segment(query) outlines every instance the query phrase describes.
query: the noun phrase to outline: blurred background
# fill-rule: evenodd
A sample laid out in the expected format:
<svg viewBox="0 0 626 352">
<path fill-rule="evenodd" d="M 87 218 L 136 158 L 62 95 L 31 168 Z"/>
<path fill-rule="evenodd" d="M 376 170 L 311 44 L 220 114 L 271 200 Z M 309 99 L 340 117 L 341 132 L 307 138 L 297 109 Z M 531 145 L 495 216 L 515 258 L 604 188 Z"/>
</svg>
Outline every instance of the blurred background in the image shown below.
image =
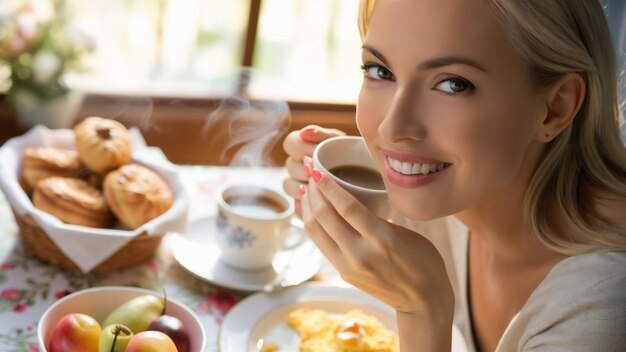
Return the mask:
<svg viewBox="0 0 626 352">
<path fill-rule="evenodd" d="M 160 146 L 175 163 L 224 164 L 212 150 L 221 148 L 210 140 L 220 129 L 220 123 L 213 124 L 214 130 L 200 135 L 199 130 L 206 131 L 207 116 L 222 106 L 225 97 L 244 97 L 252 101 L 269 101 L 286 102 L 290 110 L 288 129 L 300 128 L 311 123 L 321 124 L 357 133 L 353 118 L 360 81 L 360 42 L 356 22 L 358 0 L 0 0 L 0 93 L 5 103 L 0 108 L 0 143 L 45 118 L 39 117 L 20 117 L 27 108 L 56 98 L 65 97 L 74 102 L 61 125 L 68 125 L 91 114 L 117 119 L 128 125 L 140 127 L 149 143 Z M 626 53 L 626 0 L 602 0 L 609 20 L 623 79 Z M 278 139 L 271 156 L 279 163 L 284 159 Z M 13 113 L 6 103 L 25 107 Z M 626 87 L 622 79 L 621 94 L 626 97 Z"/>
</svg>

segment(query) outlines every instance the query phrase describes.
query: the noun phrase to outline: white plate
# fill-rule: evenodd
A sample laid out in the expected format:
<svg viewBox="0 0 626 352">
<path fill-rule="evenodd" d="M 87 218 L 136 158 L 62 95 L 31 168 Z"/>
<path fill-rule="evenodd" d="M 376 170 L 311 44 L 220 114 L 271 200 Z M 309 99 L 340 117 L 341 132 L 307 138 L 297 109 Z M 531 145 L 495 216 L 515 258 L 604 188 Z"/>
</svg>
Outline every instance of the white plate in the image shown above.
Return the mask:
<svg viewBox="0 0 626 352">
<path fill-rule="evenodd" d="M 251 272 L 237 270 L 222 263 L 219 259 L 221 252 L 215 241 L 217 230 L 214 215 L 193 222 L 188 225 L 188 230 L 183 234 L 174 234 L 172 241 L 172 251 L 174 259 L 184 268 L 199 278 L 218 285 L 238 290 L 253 291 L 263 290 L 264 285 L 269 283 L 289 264 L 285 277 L 286 282 L 291 285 L 299 284 L 313 277 L 320 269 L 322 255 L 313 241 L 307 238 L 299 245 L 289 250 L 280 251 L 276 256 L 271 267 L 263 270 Z"/>
<path fill-rule="evenodd" d="M 395 311 L 390 307 L 370 296 L 352 287 L 339 287 L 312 282 L 293 287 L 275 293 L 258 293 L 248 297 L 231 309 L 222 322 L 219 335 L 219 349 L 224 352 L 233 351 L 258 351 L 257 343 L 262 339 L 278 344 L 281 351 L 297 351 L 300 339 L 296 331 L 286 325 L 287 314 L 294 310 L 305 306 L 315 309 L 323 309 L 332 314 L 343 314 L 353 309 L 359 309 L 367 314 L 375 316 L 391 330 L 396 331 Z"/>
</svg>

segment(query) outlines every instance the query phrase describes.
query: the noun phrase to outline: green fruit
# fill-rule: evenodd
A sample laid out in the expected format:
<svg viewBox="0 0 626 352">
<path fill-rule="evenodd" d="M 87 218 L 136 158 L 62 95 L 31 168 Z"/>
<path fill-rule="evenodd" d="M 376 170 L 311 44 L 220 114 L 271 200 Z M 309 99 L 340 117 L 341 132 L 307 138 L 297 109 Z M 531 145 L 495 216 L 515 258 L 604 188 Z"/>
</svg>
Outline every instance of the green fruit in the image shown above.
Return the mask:
<svg viewBox="0 0 626 352">
<path fill-rule="evenodd" d="M 130 329 L 134 334 L 147 330 L 151 322 L 164 313 L 165 306 L 164 303 L 165 300 L 152 295 L 143 295 L 132 299 L 121 305 L 108 316 L 103 323 L 102 326 L 107 326 L 115 324 L 119 324 L 124 325 Z"/>
<path fill-rule="evenodd" d="M 114 324 L 108 326 L 104 328 L 100 334 L 99 339 L 98 352 L 124 352 L 130 340 L 134 335 L 132 331 L 125 326 L 120 324 Z"/>
</svg>

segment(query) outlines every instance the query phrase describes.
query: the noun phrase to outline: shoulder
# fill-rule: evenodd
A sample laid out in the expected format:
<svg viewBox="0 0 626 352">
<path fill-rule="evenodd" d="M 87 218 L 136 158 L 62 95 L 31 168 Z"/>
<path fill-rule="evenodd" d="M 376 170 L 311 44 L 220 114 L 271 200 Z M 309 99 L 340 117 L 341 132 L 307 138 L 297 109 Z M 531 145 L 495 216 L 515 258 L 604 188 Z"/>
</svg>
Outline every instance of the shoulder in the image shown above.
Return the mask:
<svg viewBox="0 0 626 352">
<path fill-rule="evenodd" d="M 546 278 L 531 295 L 526 304 L 510 324 L 501 342 L 522 351 L 539 350 L 572 351 L 615 350 L 626 346 L 626 252 L 599 252 L 574 256 L 566 259 L 556 265 Z"/>
</svg>

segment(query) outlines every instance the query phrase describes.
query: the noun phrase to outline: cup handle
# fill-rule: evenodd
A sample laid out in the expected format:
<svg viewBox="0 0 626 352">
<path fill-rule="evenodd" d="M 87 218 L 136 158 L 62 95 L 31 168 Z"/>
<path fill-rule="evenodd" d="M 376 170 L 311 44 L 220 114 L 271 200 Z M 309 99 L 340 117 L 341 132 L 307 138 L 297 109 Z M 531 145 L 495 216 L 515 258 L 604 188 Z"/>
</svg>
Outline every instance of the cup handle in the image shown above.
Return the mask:
<svg viewBox="0 0 626 352">
<path fill-rule="evenodd" d="M 289 250 L 294 248 L 300 245 L 306 239 L 307 235 L 305 231 L 303 222 L 300 218 L 293 216 L 290 221 L 290 228 L 288 232 L 286 240 L 282 250 Z"/>
</svg>

